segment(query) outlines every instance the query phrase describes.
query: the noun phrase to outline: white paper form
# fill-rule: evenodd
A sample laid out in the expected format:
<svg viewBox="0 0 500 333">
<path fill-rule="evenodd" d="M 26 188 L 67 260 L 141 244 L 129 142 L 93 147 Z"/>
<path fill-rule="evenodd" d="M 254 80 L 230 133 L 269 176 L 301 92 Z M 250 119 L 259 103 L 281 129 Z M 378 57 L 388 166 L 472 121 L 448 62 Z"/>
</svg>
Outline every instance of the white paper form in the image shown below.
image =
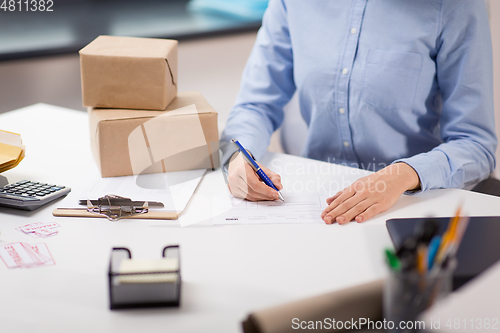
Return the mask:
<svg viewBox="0 0 500 333">
<path fill-rule="evenodd" d="M 284 193 L 285 202 L 277 201 L 266 201 L 252 202 L 235 198 L 231 196 L 222 196 L 214 199 L 213 204 L 217 206 L 213 210 L 220 211 L 224 211 L 224 213 L 214 217 L 211 222 L 215 225 L 230 224 L 301 224 L 324 223 L 320 216 L 323 210 L 327 207 L 326 199 L 329 195 L 315 194 L 308 194 Z"/>
<path fill-rule="evenodd" d="M 79 205 L 79 200 L 95 200 L 106 195 L 115 195 L 128 198 L 134 201 L 151 201 L 162 202 L 165 207 L 153 209 L 156 211 L 174 211 L 179 213 L 183 211 L 187 205 L 191 197 L 206 171 L 205 169 L 174 172 L 149 174 L 134 176 L 102 178 L 99 176 L 93 176 L 89 177 L 76 189 L 72 189 L 72 192 L 60 204 L 60 208 L 70 208 L 85 207 Z"/>
</svg>

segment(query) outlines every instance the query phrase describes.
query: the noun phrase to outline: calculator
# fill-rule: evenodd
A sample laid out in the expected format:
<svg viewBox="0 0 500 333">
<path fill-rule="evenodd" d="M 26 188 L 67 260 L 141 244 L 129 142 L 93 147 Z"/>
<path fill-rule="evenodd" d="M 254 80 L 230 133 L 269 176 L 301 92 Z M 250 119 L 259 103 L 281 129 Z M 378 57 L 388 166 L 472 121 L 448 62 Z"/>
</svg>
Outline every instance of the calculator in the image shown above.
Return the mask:
<svg viewBox="0 0 500 333">
<path fill-rule="evenodd" d="M 34 210 L 67 194 L 72 190 L 64 186 L 38 182 L 23 180 L 18 182 L 6 185 L 0 188 L 0 206 L 4 206 L 9 207 L 26 210 Z"/>
</svg>

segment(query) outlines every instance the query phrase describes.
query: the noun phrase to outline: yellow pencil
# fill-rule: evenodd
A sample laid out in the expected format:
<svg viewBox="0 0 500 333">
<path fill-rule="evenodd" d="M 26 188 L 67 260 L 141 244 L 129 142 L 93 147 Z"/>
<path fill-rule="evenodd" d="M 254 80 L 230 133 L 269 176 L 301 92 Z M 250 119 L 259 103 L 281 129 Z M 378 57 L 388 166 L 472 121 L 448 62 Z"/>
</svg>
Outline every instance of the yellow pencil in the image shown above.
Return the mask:
<svg viewBox="0 0 500 333">
<path fill-rule="evenodd" d="M 440 246 L 437 253 L 435 262 L 440 263 L 444 259 L 445 255 L 453 242 L 456 238 L 457 230 L 457 225 L 460 219 L 461 208 L 459 207 L 454 217 L 450 221 L 447 229 L 443 236 Z"/>
<path fill-rule="evenodd" d="M 427 273 L 428 267 L 428 247 L 424 244 L 420 244 L 417 249 L 417 269 L 420 275 L 423 275 Z"/>
</svg>

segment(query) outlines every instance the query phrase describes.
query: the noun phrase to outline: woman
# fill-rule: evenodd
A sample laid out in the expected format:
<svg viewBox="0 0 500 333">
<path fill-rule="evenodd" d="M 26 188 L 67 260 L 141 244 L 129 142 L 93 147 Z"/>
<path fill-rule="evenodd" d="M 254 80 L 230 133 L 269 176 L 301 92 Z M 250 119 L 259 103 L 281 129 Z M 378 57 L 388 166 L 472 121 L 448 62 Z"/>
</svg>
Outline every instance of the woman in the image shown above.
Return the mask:
<svg viewBox="0 0 500 333">
<path fill-rule="evenodd" d="M 226 142 L 235 136 L 257 159 L 264 154 L 272 134 L 283 122 L 283 107 L 297 90 L 302 115 L 309 127 L 304 153 L 306 157 L 361 167 L 375 164 L 380 169 L 375 173 L 361 179 L 327 200 L 328 206 L 321 216 L 326 223 L 362 222 L 391 207 L 403 193 L 412 193 L 437 188 L 463 188 L 474 184 L 487 177 L 494 169 L 497 140 L 494 128 L 491 37 L 484 0 L 345 0 L 329 1 L 271 0 L 244 73 L 238 99 L 232 110 L 221 140 Z M 275 200 L 277 193 L 260 182 L 249 166 L 234 151 L 226 150 L 222 162 L 232 161 L 229 165 L 229 187 L 233 195 L 251 200 Z M 278 174 L 265 169 L 278 188 L 282 188 Z"/>
</svg>

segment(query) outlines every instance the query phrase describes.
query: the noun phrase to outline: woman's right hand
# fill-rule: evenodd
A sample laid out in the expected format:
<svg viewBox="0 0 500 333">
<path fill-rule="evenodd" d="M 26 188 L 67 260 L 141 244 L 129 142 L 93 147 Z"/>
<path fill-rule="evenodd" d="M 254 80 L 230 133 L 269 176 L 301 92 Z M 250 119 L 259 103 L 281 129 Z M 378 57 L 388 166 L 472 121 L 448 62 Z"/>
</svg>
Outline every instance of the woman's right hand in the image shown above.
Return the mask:
<svg viewBox="0 0 500 333">
<path fill-rule="evenodd" d="M 228 169 L 228 186 L 231 193 L 234 197 L 245 199 L 252 201 L 266 201 L 278 200 L 279 198 L 278 192 L 265 184 L 261 180 L 254 170 L 245 160 L 241 153 L 237 152 L 232 156 Z M 276 173 L 264 167 L 259 165 L 261 168 L 280 191 L 283 187 L 281 181 L 281 177 Z"/>
</svg>

